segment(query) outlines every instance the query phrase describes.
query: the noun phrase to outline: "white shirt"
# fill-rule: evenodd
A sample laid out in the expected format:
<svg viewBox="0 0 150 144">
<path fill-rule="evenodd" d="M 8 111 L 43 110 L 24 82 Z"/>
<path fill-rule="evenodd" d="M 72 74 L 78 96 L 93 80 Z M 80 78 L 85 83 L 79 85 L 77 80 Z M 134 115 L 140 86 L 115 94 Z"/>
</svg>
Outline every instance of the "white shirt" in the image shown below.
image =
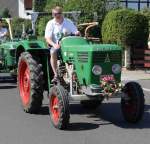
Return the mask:
<svg viewBox="0 0 150 144">
<path fill-rule="evenodd" d="M 62 36 L 68 34 L 66 35 L 73 34 L 74 34 L 78 31 L 76 26 L 75 26 L 71 20 L 64 18 L 63 22 L 62 23 L 62 24 L 57 23 L 55 20 L 55 19 L 50 20 L 47 24 L 46 26 L 45 33 L 45 38 L 52 38 L 52 41 L 55 43 L 57 43 L 60 39 Z"/>
<path fill-rule="evenodd" d="M 7 29 L 2 27 L 1 29 L 0 27 L 0 39 L 3 39 L 5 33 L 6 34 L 7 33 Z"/>
</svg>

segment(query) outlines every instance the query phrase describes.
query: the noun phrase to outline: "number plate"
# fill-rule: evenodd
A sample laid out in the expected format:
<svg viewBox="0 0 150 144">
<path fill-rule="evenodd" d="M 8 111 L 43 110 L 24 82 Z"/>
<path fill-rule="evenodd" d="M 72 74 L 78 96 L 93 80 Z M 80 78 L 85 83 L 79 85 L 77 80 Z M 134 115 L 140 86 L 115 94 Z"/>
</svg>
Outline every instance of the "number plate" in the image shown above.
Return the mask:
<svg viewBox="0 0 150 144">
<path fill-rule="evenodd" d="M 114 79 L 114 75 L 101 75 L 100 80 L 107 81 L 113 81 Z"/>
</svg>

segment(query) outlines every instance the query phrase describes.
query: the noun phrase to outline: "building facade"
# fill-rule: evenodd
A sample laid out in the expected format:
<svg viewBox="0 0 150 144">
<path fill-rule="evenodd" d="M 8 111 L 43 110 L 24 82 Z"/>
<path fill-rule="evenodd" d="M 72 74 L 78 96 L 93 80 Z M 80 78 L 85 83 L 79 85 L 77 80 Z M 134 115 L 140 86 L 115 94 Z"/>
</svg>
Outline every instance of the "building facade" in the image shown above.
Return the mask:
<svg viewBox="0 0 150 144">
<path fill-rule="evenodd" d="M 0 0 L 0 10 L 3 11 L 6 7 L 8 9 L 12 17 L 18 17 L 19 16 L 18 9 L 19 5 L 18 4 L 18 0 Z"/>
<path fill-rule="evenodd" d="M 19 17 L 27 19 L 30 19 L 31 17 L 31 16 L 27 14 L 33 11 L 33 0 L 18 0 L 18 13 Z"/>
<path fill-rule="evenodd" d="M 120 6 L 127 8 L 131 8 L 139 11 L 143 9 L 144 8 L 149 8 L 150 6 L 150 0 L 120 0 Z M 110 0 L 108 1 L 112 4 L 116 4 L 116 1 L 112 0 Z"/>
</svg>

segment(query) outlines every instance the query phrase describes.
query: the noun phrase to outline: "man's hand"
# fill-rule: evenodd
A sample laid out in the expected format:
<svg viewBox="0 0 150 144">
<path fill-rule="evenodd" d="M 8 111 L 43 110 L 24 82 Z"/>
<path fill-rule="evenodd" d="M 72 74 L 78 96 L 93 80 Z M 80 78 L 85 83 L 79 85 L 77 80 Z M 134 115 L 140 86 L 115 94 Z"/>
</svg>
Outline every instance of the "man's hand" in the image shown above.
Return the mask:
<svg viewBox="0 0 150 144">
<path fill-rule="evenodd" d="M 60 48 L 60 44 L 55 44 L 52 46 L 56 49 L 59 49 Z"/>
<path fill-rule="evenodd" d="M 76 37 L 77 36 L 81 36 L 81 35 L 80 31 L 76 31 L 78 32 L 75 32 Z"/>
<path fill-rule="evenodd" d="M 55 48 L 55 49 L 59 49 L 60 48 L 60 44 L 54 43 L 51 38 L 45 38 L 47 43 L 49 44 L 47 45 L 49 45 Z"/>
</svg>

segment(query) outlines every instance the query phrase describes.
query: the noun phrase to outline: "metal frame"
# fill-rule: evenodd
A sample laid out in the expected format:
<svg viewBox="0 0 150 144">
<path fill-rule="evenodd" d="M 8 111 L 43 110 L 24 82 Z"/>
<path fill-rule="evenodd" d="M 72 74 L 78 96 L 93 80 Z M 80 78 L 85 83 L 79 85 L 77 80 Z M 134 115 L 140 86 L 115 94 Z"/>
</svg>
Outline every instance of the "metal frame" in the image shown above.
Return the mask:
<svg viewBox="0 0 150 144">
<path fill-rule="evenodd" d="M 120 3 L 125 3 L 125 7 L 128 8 L 129 6 L 129 4 L 138 4 L 138 11 L 142 10 L 141 9 L 141 4 L 147 4 L 147 8 L 149 8 L 150 6 L 150 0 L 135 0 L 137 1 L 133 0 L 120 0 Z M 114 2 L 114 0 L 109 0 L 109 2 Z"/>
<path fill-rule="evenodd" d="M 50 13 L 46 12 L 28 12 L 27 15 L 31 15 L 31 19 L 32 25 L 33 34 L 35 35 L 35 30 L 36 22 L 39 16 L 47 16 L 52 15 L 51 11 Z M 81 12 L 82 11 L 71 11 L 69 12 L 63 12 L 64 15 L 71 15 L 73 18 L 75 23 L 77 24 L 78 17 L 80 16 Z"/>
</svg>

